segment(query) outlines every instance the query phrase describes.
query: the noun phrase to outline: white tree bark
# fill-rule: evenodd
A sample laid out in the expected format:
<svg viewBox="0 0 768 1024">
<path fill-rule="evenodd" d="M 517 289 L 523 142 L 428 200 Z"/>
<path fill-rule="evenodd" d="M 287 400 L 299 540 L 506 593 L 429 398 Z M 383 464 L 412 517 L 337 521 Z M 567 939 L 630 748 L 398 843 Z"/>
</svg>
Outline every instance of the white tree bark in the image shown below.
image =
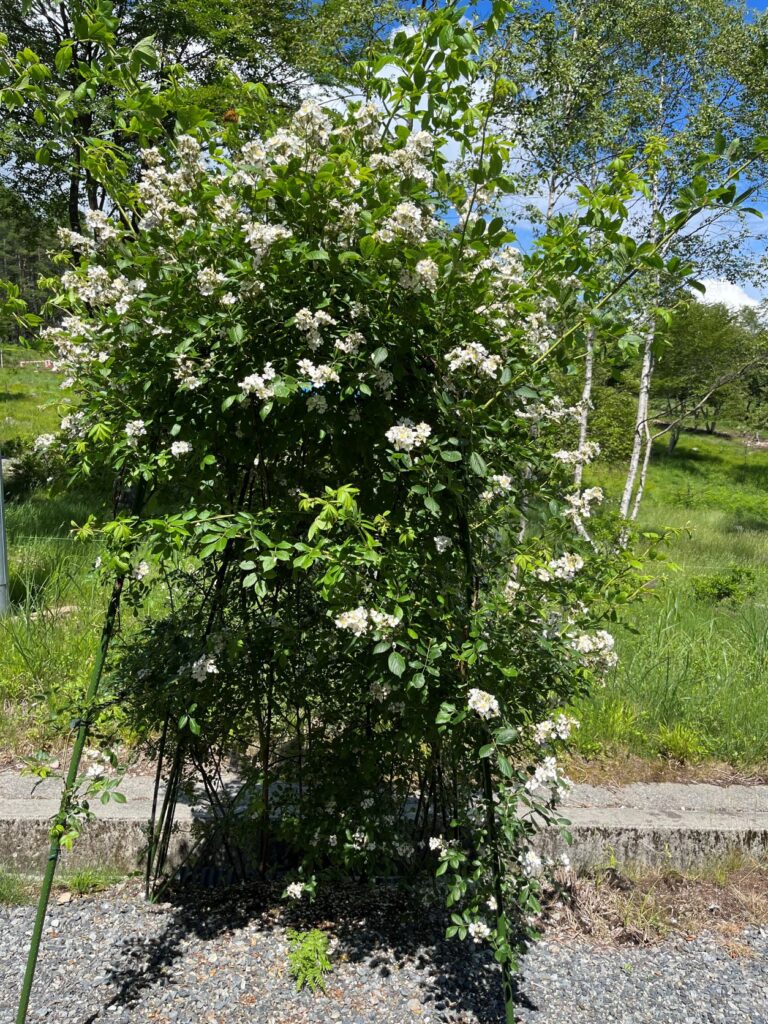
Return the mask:
<svg viewBox="0 0 768 1024">
<path fill-rule="evenodd" d="M 628 519 L 640 467 L 644 439 L 647 435 L 649 398 L 653 366 L 653 333 L 651 329 L 645 338 L 638 396 L 638 402 L 632 451 L 627 476 L 620 506 L 620 514 L 623 519 Z"/>
<path fill-rule="evenodd" d="M 581 408 L 579 418 L 579 438 L 578 447 L 582 449 L 587 439 L 593 380 L 594 352 L 594 330 L 589 330 L 586 337 L 585 368 L 584 384 L 581 397 Z M 581 487 L 583 476 L 583 465 L 580 461 L 576 466 L 574 472 L 574 483 L 577 489 Z"/>
</svg>

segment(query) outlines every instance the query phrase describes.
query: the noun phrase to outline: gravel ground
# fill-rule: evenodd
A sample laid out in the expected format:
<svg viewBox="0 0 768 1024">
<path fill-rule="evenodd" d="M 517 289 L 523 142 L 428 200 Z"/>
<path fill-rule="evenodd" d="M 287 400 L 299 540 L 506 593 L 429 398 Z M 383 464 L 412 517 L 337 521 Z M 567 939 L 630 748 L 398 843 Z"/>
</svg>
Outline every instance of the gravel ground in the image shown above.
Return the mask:
<svg viewBox="0 0 768 1024">
<path fill-rule="evenodd" d="M 251 887 L 225 896 L 186 896 L 183 902 L 151 907 L 132 888 L 51 907 L 29 1019 L 63 1024 L 171 1022 L 178 1024 L 406 1024 L 502 1024 L 504 1016 L 498 993 L 498 976 L 486 953 L 468 943 L 442 942 L 440 920 L 417 899 L 383 888 L 373 897 L 348 888 L 320 897 L 311 908 L 282 910 L 268 889 Z M 727 940 L 707 933 L 689 942 L 680 936 L 655 947 L 599 949 L 580 939 L 559 937 L 554 932 L 527 954 L 518 997 L 520 1024 L 748 1024 L 768 1024 L 768 929 L 750 928 Z M 296 993 L 286 970 L 285 926 L 326 927 L 336 938 L 327 994 Z M 0 908 L 0 1024 L 12 1024 L 33 912 L 31 907 Z"/>
</svg>

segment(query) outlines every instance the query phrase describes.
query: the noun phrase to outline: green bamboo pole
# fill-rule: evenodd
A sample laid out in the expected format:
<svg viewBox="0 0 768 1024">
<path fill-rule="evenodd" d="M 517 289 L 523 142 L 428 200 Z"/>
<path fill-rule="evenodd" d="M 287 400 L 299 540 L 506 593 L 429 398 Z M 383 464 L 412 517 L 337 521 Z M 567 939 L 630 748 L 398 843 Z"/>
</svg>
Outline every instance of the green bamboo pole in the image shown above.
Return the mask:
<svg viewBox="0 0 768 1024">
<path fill-rule="evenodd" d="M 492 868 L 496 905 L 497 922 L 503 915 L 502 865 L 496 823 L 492 775 L 489 760 L 484 758 L 482 765 L 483 791 L 486 803 L 486 816 L 489 841 L 492 853 Z M 505 960 L 501 965 L 503 997 L 505 1006 L 505 1024 L 518 1024 L 515 1006 L 513 976 L 509 963 Z"/>
<path fill-rule="evenodd" d="M 125 576 L 120 576 L 115 581 L 103 627 L 99 649 L 86 692 L 84 704 L 84 712 L 79 722 L 59 811 L 54 821 L 48 859 L 40 893 L 16 1020 L 16 1024 L 25 1024 L 36 968 L 43 929 L 53 881 L 60 853 L 60 828 L 67 820 L 71 798 L 77 779 L 81 759 L 90 726 L 90 708 L 98 692 L 107 653 L 114 632 Z"/>
</svg>

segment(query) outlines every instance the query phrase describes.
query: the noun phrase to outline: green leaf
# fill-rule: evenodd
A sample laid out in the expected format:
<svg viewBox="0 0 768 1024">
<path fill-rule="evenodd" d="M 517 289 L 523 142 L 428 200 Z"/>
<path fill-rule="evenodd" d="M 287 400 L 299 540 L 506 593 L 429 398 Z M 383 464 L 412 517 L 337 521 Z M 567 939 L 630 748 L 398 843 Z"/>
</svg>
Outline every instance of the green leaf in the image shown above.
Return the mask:
<svg viewBox="0 0 768 1024">
<path fill-rule="evenodd" d="M 73 50 L 72 45 L 66 44 L 57 51 L 55 58 L 55 68 L 62 74 L 71 65 L 73 56 Z"/>
<path fill-rule="evenodd" d="M 490 757 L 494 750 L 494 744 L 485 744 L 478 752 L 478 757 L 482 759 Z"/>
<path fill-rule="evenodd" d="M 487 476 L 488 468 L 483 458 L 475 451 L 473 451 L 470 456 L 469 463 L 470 467 L 475 474 L 482 477 Z"/>
<path fill-rule="evenodd" d="M 441 450 L 440 455 L 443 460 L 450 463 L 458 462 L 462 459 L 461 453 L 455 450 Z"/>
<path fill-rule="evenodd" d="M 391 673 L 401 678 L 406 666 L 406 662 L 402 655 L 396 651 L 392 651 L 389 656 L 388 661 L 388 667 Z"/>
</svg>

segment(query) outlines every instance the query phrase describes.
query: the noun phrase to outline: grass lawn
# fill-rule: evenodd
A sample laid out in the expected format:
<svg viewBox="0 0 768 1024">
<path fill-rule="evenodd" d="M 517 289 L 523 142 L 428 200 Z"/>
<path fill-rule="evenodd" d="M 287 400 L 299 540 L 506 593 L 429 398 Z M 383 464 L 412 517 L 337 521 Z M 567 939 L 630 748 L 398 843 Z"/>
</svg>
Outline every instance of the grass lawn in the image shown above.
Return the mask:
<svg viewBox="0 0 768 1024">
<path fill-rule="evenodd" d="M 101 618 L 103 602 L 99 585 L 89 571 L 95 556 L 92 549 L 70 538 L 71 521 L 83 521 L 93 509 L 93 497 L 80 492 L 50 494 L 42 489 L 26 500 L 7 502 L 6 518 L 9 552 L 9 584 L 15 613 L 0 619 L 0 753 L 26 753 L 49 740 L 65 715 L 72 697 L 80 692 L 90 665 Z M 0 445 L 19 437 L 28 439 L 57 429 L 60 418 L 56 408 L 60 378 L 41 366 L 19 367 L 19 357 L 37 358 L 37 353 L 15 351 L 10 358 L 6 348 L 0 378 Z"/>
<path fill-rule="evenodd" d="M 635 606 L 627 618 L 627 629 L 617 631 L 620 664 L 602 689 L 577 709 L 582 725 L 577 737 L 578 750 L 587 755 L 625 751 L 643 755 L 664 755 L 691 763 L 712 758 L 752 768 L 768 765 L 768 450 L 750 448 L 738 441 L 686 433 L 672 455 L 663 448 L 654 453 L 640 524 L 642 529 L 677 528 L 680 533 L 669 549 L 669 558 L 680 567 L 678 572 L 667 569 L 645 601 Z M 615 497 L 624 481 L 620 471 L 602 471 L 598 481 Z"/>
</svg>

